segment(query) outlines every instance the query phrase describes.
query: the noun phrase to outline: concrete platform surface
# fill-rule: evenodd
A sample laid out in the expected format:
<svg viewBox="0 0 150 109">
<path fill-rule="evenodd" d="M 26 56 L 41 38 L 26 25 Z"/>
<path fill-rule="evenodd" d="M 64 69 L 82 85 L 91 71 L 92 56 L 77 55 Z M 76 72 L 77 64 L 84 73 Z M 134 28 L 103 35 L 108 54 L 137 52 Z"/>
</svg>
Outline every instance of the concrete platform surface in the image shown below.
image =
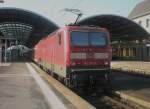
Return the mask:
<svg viewBox="0 0 150 109">
<path fill-rule="evenodd" d="M 111 64 L 111 68 L 114 69 L 125 71 L 133 72 L 134 74 L 134 72 L 137 73 L 141 74 L 148 75 L 150 76 L 150 62 L 146 62 L 136 61 L 112 61 Z"/>
<path fill-rule="evenodd" d="M 51 109 L 51 108 L 48 104 L 40 88 L 37 84 L 32 76 L 29 72 L 27 66 L 23 63 L 13 63 L 11 64 L 1 64 L 0 69 L 0 109 Z"/>
<path fill-rule="evenodd" d="M 131 98 L 131 97 L 135 99 L 133 100 L 138 103 L 139 100 L 140 102 L 139 101 L 140 105 L 142 102 L 141 101 L 145 102 L 146 103 L 141 105 L 145 105 L 145 107 L 148 103 L 149 104 L 148 106 L 150 107 L 150 78 L 146 78 L 138 76 L 131 75 L 119 73 L 117 72 L 115 73 L 114 71 L 111 75 L 113 76 L 111 76 L 113 88 L 116 92 L 118 92 L 124 96 L 125 95 L 126 95 Z"/>
</svg>

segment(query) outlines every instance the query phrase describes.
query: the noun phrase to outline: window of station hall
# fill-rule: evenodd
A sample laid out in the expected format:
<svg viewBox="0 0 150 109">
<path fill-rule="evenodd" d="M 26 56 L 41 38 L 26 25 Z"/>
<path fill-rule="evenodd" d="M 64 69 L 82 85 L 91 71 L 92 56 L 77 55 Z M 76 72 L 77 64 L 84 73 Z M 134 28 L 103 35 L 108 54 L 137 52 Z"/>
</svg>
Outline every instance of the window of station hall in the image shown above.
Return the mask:
<svg viewBox="0 0 150 109">
<path fill-rule="evenodd" d="M 137 23 L 140 25 L 142 25 L 142 21 L 141 20 Z"/>
<path fill-rule="evenodd" d="M 146 19 L 146 27 L 149 27 L 149 19 Z"/>
</svg>

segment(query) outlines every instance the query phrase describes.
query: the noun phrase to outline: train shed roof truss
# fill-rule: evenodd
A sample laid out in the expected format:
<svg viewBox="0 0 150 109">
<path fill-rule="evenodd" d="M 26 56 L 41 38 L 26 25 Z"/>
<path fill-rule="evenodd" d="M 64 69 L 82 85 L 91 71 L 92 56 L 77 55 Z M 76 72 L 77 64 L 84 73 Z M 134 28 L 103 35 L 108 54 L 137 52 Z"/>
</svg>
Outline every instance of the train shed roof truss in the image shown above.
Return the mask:
<svg viewBox="0 0 150 109">
<path fill-rule="evenodd" d="M 141 26 L 127 18 L 121 17 L 122 16 L 112 15 L 96 15 L 98 16 L 94 16 L 87 18 L 86 18 L 78 22 L 78 25 L 92 25 L 99 26 L 105 28 L 107 28 L 109 31 L 110 32 L 112 41 L 116 41 L 120 40 L 125 41 L 140 40 L 145 39 L 149 39 L 150 34 L 143 28 Z"/>
</svg>

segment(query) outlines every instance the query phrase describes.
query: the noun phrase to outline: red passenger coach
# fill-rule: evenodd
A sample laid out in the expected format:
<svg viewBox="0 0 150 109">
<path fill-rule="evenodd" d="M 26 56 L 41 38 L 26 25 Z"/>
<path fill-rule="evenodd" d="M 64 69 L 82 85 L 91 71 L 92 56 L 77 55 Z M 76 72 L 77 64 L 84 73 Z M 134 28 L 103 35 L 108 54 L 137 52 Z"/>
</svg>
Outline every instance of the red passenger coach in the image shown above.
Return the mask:
<svg viewBox="0 0 150 109">
<path fill-rule="evenodd" d="M 62 79 L 65 81 L 66 85 L 71 86 L 77 87 L 82 86 L 93 85 L 97 85 L 100 87 L 99 83 L 100 84 L 104 83 L 108 83 L 110 70 L 110 64 L 112 51 L 110 45 L 110 38 L 109 34 L 107 30 L 103 28 L 86 26 L 65 26 L 65 27 L 58 30 L 39 42 L 35 47 L 35 51 L 34 58 L 36 62 L 46 70 L 48 70 L 55 74 L 60 78 L 58 79 Z"/>
</svg>

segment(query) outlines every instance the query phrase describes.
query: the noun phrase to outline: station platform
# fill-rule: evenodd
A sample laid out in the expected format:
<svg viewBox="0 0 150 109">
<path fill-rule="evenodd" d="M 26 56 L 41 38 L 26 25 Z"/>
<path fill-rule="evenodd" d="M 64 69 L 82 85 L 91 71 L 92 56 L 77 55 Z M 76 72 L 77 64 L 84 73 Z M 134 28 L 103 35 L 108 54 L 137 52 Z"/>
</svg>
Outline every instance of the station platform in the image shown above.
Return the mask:
<svg viewBox="0 0 150 109">
<path fill-rule="evenodd" d="M 50 108 L 43 94 L 43 93 L 28 70 L 27 66 L 23 63 L 1 63 L 0 66 L 0 109 L 50 109 Z"/>
<path fill-rule="evenodd" d="M 47 87 L 43 81 L 39 79 L 37 74 L 34 72 L 32 70 L 29 65 L 20 62 L 18 63 L 6 63 L 0 64 L 0 109 L 56 109 L 60 108 L 63 109 L 67 109 L 64 104 L 60 101 L 58 99 L 52 91 Z M 49 97 L 49 99 L 46 98 Z"/>
<path fill-rule="evenodd" d="M 111 79 L 114 92 L 120 96 L 122 98 L 129 101 L 135 102 L 136 104 L 140 104 L 140 105 L 148 108 L 149 109 L 150 107 L 150 78 L 146 78 L 138 76 L 128 75 L 130 74 L 124 73 L 112 72 L 111 77 L 112 75 Z"/>
<path fill-rule="evenodd" d="M 112 61 L 111 64 L 111 69 L 121 71 L 128 72 L 136 74 L 142 74 L 140 75 L 150 76 L 150 62 L 135 61 Z"/>
</svg>

